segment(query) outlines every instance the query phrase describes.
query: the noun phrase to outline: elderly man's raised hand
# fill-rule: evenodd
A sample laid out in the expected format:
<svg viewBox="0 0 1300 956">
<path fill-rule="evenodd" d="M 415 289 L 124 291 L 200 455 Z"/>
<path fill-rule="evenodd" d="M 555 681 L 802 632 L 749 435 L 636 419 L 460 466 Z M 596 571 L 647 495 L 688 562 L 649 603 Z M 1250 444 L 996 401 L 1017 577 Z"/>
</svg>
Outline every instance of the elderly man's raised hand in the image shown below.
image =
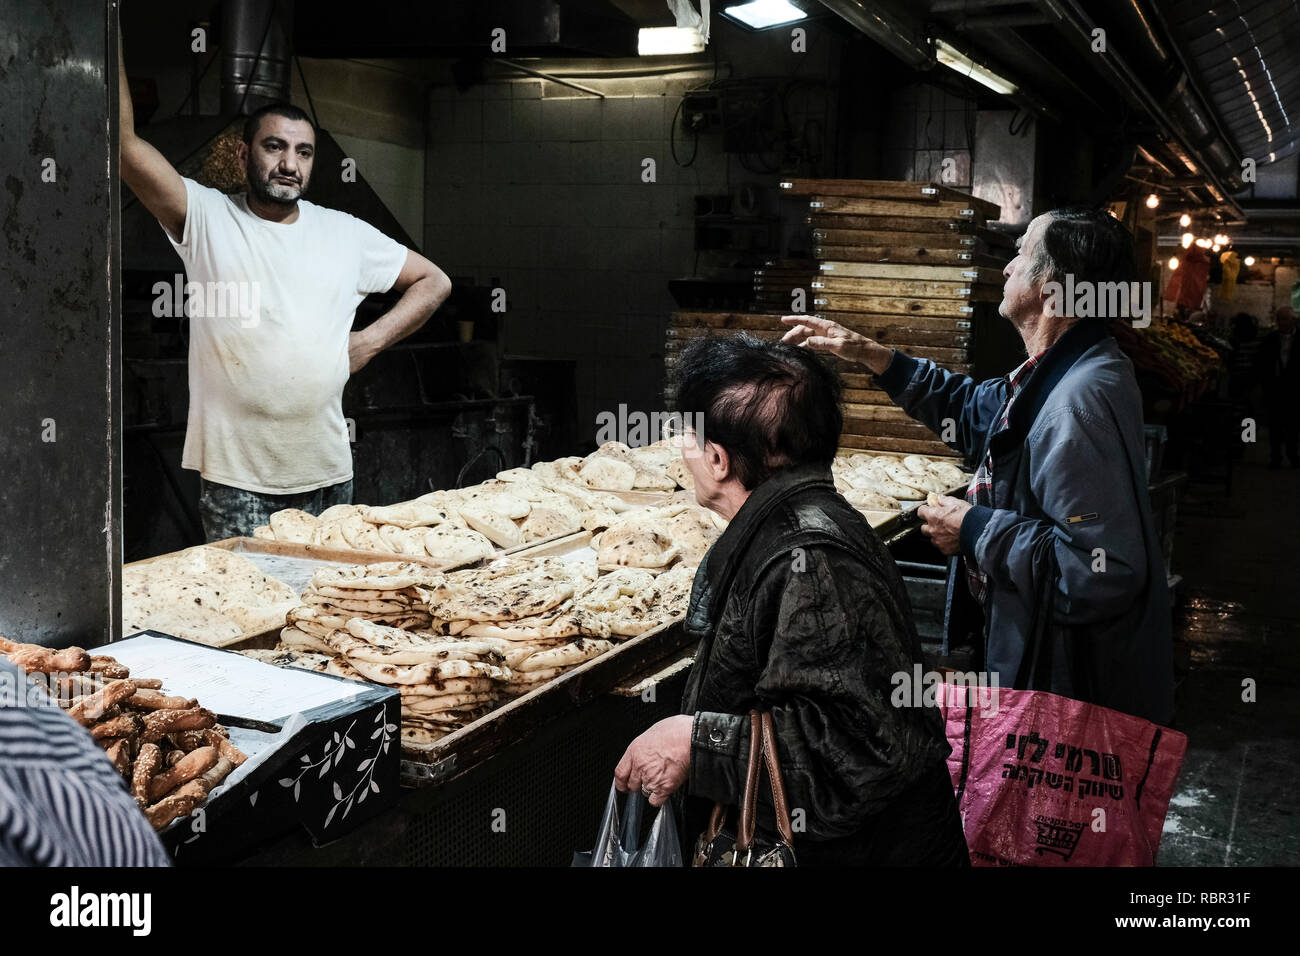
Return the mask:
<svg viewBox="0 0 1300 956">
<path fill-rule="evenodd" d="M 781 321 L 791 327 L 783 336 L 782 341 L 791 344 L 821 352 L 827 352 L 845 360 L 866 365 L 872 372 L 879 374 L 887 368 L 892 356 L 892 350 L 882 346 L 871 339 L 832 321 L 814 316 L 800 314 L 783 316 Z"/>
</svg>

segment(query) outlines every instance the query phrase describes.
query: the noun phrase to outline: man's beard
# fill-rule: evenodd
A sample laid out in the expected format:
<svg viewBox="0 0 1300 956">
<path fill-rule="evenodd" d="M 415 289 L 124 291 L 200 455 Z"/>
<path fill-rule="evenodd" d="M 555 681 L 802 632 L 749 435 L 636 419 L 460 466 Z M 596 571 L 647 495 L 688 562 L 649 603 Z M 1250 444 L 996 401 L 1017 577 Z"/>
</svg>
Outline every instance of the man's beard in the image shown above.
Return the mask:
<svg viewBox="0 0 1300 956">
<path fill-rule="evenodd" d="M 269 176 L 264 179 L 257 175 L 256 171 L 250 164 L 246 171 L 247 179 L 250 189 L 259 200 L 273 204 L 287 206 L 295 205 L 305 190 L 305 183 L 299 186 L 292 186 L 287 184 L 272 182 Z"/>
</svg>

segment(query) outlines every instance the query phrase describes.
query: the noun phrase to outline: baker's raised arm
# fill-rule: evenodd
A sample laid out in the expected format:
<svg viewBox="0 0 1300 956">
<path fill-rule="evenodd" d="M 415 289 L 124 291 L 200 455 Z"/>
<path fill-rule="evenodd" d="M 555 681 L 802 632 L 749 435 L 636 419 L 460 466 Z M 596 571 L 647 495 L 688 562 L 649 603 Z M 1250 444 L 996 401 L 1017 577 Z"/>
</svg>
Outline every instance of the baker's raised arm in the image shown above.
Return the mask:
<svg viewBox="0 0 1300 956">
<path fill-rule="evenodd" d="M 177 242 L 182 241 L 187 209 L 187 193 L 184 181 L 180 174 L 156 148 L 136 135 L 134 128 L 134 116 L 122 52 L 121 35 L 119 29 L 119 54 L 118 58 L 120 169 L 121 179 Z"/>
</svg>

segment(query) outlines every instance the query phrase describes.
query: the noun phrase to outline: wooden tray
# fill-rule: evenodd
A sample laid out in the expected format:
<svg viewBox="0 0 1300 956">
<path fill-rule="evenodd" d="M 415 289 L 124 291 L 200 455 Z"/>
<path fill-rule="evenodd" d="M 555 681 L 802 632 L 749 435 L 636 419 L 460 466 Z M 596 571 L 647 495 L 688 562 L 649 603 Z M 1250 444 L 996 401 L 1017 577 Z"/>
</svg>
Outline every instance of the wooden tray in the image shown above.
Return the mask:
<svg viewBox="0 0 1300 956">
<path fill-rule="evenodd" d="M 874 246 L 885 245 L 922 245 L 934 247 L 972 250 L 980 246 L 982 240 L 975 233 L 963 233 L 952 230 L 930 232 L 886 231 L 888 230 L 813 227 L 810 234 L 817 244 Z"/>
<path fill-rule="evenodd" d="M 872 278 L 827 274 L 810 283 L 812 289 L 817 290 L 817 294 L 836 294 L 856 296 L 894 296 L 910 298 L 961 299 L 979 301 L 995 301 L 1001 299 L 1003 287 L 969 282 L 914 279 Z"/>
<path fill-rule="evenodd" d="M 813 252 L 819 259 L 849 262 L 874 263 L 892 263 L 926 265 L 970 266 L 982 264 L 976 258 L 976 253 L 968 249 L 951 249 L 919 245 L 875 246 L 854 246 L 839 244 L 818 244 L 813 247 Z"/>
<path fill-rule="evenodd" d="M 1004 280 L 1000 270 L 984 267 L 912 265 L 906 264 L 822 261 L 818 270 L 828 276 L 892 279 L 925 280 L 988 284 L 1001 286 Z"/>
<path fill-rule="evenodd" d="M 809 207 L 810 212 L 820 214 L 836 213 L 852 215 L 908 217 L 948 222 L 977 221 L 980 226 L 986 217 L 969 198 L 959 201 L 941 201 L 932 203 L 899 201 L 837 196 L 823 194 L 810 196 Z"/>
<path fill-rule="evenodd" d="M 778 189 L 783 193 L 794 196 L 837 196 L 879 200 L 895 200 L 908 203 L 938 204 L 945 201 L 966 204 L 977 209 L 981 217 L 996 220 L 1001 217 L 1000 205 L 967 194 L 950 187 L 930 182 L 918 181 L 800 178 L 793 177 L 778 183 Z"/>
<path fill-rule="evenodd" d="M 839 229 L 850 229 L 885 232 L 918 233 L 948 232 L 966 235 L 976 235 L 978 227 L 974 219 L 950 220 L 922 219 L 904 215 L 896 216 L 874 215 L 853 215 L 838 213 L 824 213 L 814 211 L 804 217 L 804 222 L 814 228 Z"/>
</svg>

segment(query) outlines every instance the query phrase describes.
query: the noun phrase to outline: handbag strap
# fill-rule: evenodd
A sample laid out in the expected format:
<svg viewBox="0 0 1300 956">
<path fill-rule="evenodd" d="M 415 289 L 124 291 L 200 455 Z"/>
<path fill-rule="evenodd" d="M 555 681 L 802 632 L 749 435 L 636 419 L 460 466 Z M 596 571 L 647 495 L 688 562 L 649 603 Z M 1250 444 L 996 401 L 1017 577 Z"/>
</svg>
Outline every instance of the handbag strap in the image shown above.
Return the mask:
<svg viewBox="0 0 1300 956">
<path fill-rule="evenodd" d="M 738 855 L 746 852 L 752 846 L 755 832 L 758 783 L 758 779 L 761 760 L 760 756 L 762 744 L 761 719 L 759 711 L 750 711 L 750 737 L 749 758 L 745 789 L 743 796 L 738 834 L 735 846 Z"/>
<path fill-rule="evenodd" d="M 772 791 L 777 829 L 782 841 L 789 846 L 793 846 L 793 834 L 775 739 L 775 734 L 771 714 L 750 711 L 750 731 L 749 754 L 745 787 L 740 806 L 740 818 L 735 845 L 737 857 L 748 852 L 753 845 L 756 829 L 759 768 L 766 767 Z M 727 806 L 719 803 L 714 805 L 706 835 L 706 842 L 711 842 L 719 835 L 725 824 Z"/>
<path fill-rule="evenodd" d="M 737 846 L 745 831 L 746 819 L 752 821 L 749 832 L 751 841 L 753 831 L 752 824 L 753 808 L 756 803 L 757 779 L 760 757 L 761 735 L 758 729 L 758 711 L 750 713 L 751 731 L 746 785 L 741 802 L 741 818 Z M 712 811 L 706 834 L 706 842 L 710 842 L 718 837 L 724 827 L 729 806 L 722 803 L 716 803 Z"/>
<path fill-rule="evenodd" d="M 770 783 L 772 789 L 776 823 L 777 828 L 782 840 L 789 846 L 793 846 L 793 834 L 789 817 L 788 806 L 777 751 L 773 723 L 770 713 L 762 713 L 761 724 L 763 740 L 763 750 Z"/>
</svg>

